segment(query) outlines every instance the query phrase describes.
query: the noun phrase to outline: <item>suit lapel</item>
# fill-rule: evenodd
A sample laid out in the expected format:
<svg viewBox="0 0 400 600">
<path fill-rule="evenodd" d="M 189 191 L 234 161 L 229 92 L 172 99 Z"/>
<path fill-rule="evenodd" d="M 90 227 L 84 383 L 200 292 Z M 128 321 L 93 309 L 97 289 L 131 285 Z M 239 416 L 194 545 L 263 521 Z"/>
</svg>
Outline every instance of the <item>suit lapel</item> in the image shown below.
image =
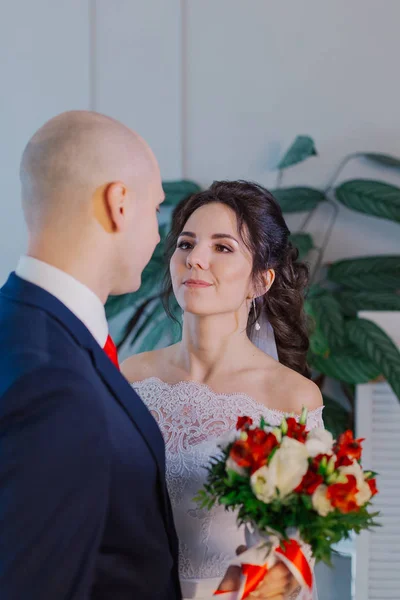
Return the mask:
<svg viewBox="0 0 400 600">
<path fill-rule="evenodd" d="M 165 448 L 163 439 L 157 424 L 144 404 L 119 371 L 114 366 L 83 323 L 63 304 L 56 298 L 38 286 L 37 286 L 20 278 L 13 272 L 1 290 L 1 294 L 18 302 L 34 306 L 47 312 L 61 324 L 72 336 L 78 344 L 90 353 L 96 369 L 100 377 L 107 386 L 114 397 L 134 424 L 146 443 L 158 466 L 163 482 L 165 478 Z"/>
<path fill-rule="evenodd" d="M 111 362 L 101 348 L 97 345 L 92 352 L 95 364 L 98 374 L 113 394 L 118 402 L 135 425 L 144 439 L 155 459 L 161 472 L 165 474 L 165 445 L 160 431 L 156 422 L 142 401 L 126 380 Z"/>
</svg>

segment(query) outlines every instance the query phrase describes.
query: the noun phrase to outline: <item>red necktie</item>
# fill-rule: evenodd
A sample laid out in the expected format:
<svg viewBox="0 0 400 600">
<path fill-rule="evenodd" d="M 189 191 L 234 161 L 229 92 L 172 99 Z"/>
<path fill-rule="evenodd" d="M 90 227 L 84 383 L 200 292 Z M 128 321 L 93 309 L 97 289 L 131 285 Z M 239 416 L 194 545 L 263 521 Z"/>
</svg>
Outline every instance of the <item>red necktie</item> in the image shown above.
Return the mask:
<svg viewBox="0 0 400 600">
<path fill-rule="evenodd" d="M 119 369 L 119 365 L 118 358 L 117 349 L 110 335 L 108 335 L 105 345 L 103 349 L 106 354 L 115 366 Z"/>
</svg>

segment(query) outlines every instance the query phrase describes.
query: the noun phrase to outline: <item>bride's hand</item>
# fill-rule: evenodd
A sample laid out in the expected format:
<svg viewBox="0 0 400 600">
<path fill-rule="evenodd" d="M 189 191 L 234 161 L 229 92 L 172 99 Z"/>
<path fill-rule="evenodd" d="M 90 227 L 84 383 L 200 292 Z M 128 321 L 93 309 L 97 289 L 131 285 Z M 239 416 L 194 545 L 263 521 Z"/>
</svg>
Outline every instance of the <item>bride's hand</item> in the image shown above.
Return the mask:
<svg viewBox="0 0 400 600">
<path fill-rule="evenodd" d="M 296 580 L 284 564 L 280 563 L 271 568 L 266 575 L 255 591 L 248 596 L 249 600 L 288 600 L 293 593 L 299 586 Z M 219 591 L 234 591 L 240 588 L 240 567 L 232 566 L 228 569 L 219 587 Z M 247 548 L 242 546 L 237 552 L 239 554 Z"/>
<path fill-rule="evenodd" d="M 270 569 L 255 591 L 248 596 L 249 599 L 266 600 L 288 600 L 299 586 L 296 580 L 284 564 L 279 563 Z"/>
</svg>

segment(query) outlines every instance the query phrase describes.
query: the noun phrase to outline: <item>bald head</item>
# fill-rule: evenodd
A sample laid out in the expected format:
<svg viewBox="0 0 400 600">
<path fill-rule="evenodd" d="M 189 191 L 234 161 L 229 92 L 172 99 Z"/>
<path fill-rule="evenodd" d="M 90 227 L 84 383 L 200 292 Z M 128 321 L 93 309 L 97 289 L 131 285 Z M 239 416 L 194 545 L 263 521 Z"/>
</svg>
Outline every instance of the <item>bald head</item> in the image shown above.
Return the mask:
<svg viewBox="0 0 400 600">
<path fill-rule="evenodd" d="M 96 190 L 109 183 L 121 181 L 130 187 L 139 188 L 147 177 L 159 172 L 157 162 L 150 148 L 142 138 L 118 121 L 97 113 L 85 111 L 70 111 L 62 114 L 50 120 L 37 131 L 28 143 L 23 153 L 20 170 L 23 207 L 29 230 L 35 230 L 50 222 L 56 224 L 57 220 L 65 221 L 66 217 L 80 216 L 87 210 L 89 201 Z"/>
</svg>

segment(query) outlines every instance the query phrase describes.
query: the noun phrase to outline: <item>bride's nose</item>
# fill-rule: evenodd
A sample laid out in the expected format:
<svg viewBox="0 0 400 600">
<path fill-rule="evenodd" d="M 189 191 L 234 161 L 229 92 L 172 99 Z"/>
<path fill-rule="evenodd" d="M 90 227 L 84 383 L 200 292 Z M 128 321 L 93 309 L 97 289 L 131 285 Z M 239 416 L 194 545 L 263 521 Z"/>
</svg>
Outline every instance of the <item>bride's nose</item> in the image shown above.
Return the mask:
<svg viewBox="0 0 400 600">
<path fill-rule="evenodd" d="M 195 267 L 197 267 L 203 270 L 207 270 L 209 267 L 209 258 L 207 249 L 201 247 L 198 243 L 191 251 L 187 256 L 186 264 L 188 269 Z"/>
</svg>

